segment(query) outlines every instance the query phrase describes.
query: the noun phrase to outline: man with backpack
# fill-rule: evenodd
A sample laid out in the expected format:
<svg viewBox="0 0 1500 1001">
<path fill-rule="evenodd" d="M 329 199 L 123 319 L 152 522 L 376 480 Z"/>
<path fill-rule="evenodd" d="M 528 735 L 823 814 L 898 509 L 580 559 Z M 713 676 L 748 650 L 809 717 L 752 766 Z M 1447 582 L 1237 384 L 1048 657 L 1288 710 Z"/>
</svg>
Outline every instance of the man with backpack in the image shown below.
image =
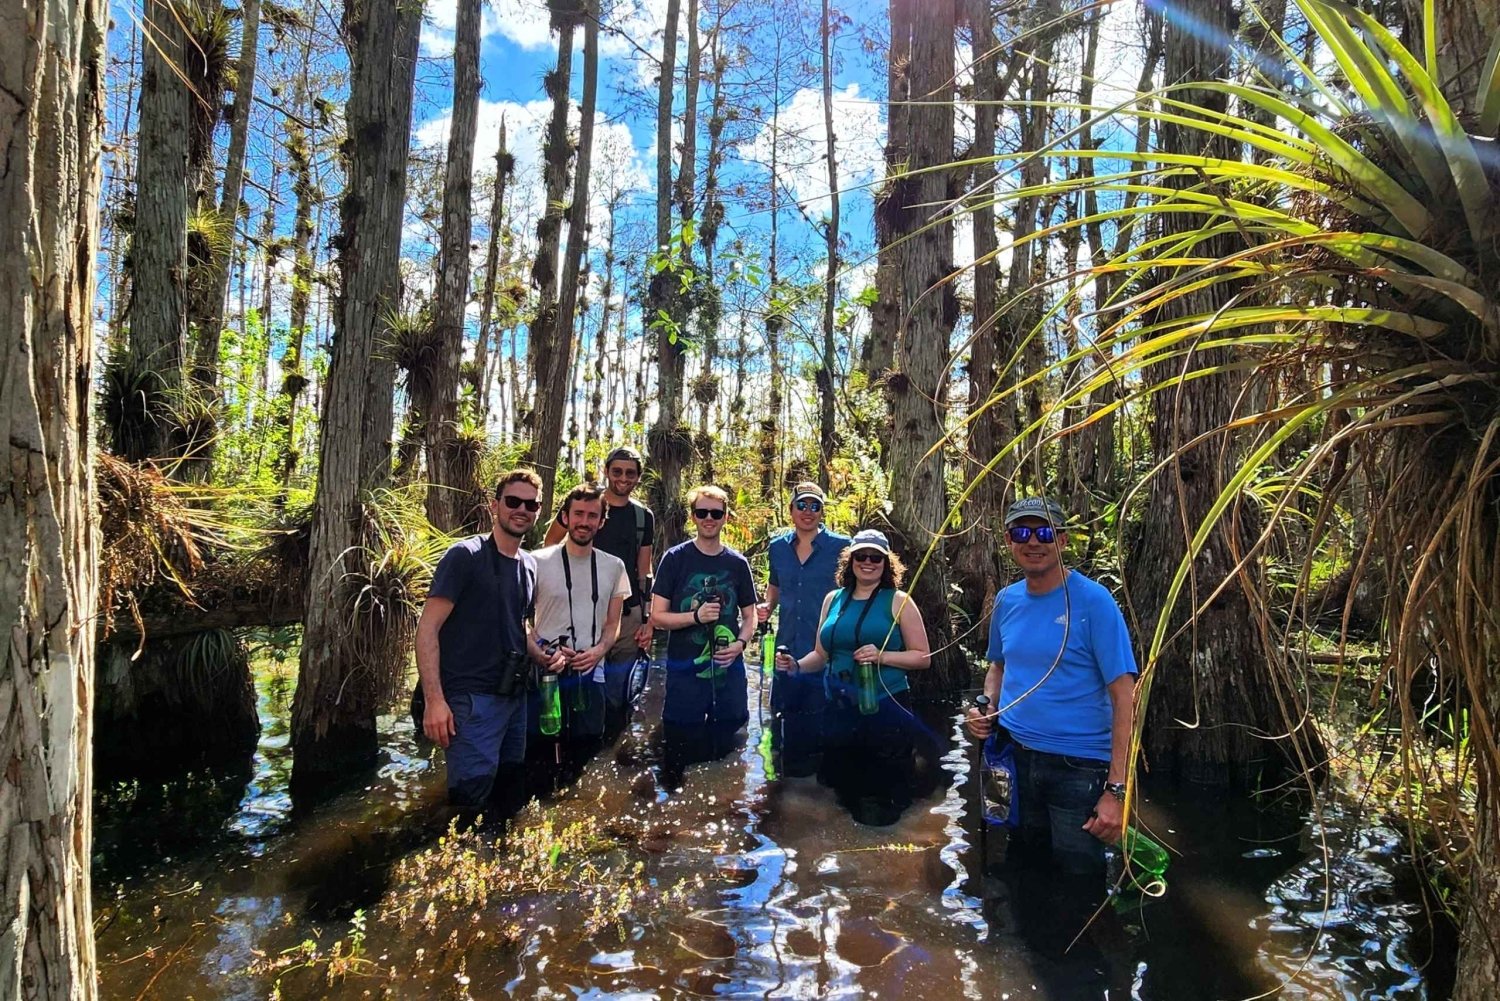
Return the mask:
<svg viewBox="0 0 1500 1001">
<path fill-rule="evenodd" d="M 619 446 L 609 453 L 604 462 L 606 518 L 594 538 L 594 548 L 623 560 L 631 592 L 621 612 L 618 639 L 605 657 L 606 734 L 613 734 L 623 726 L 631 697 L 637 693 L 629 691 L 632 667 L 643 648 L 648 648 L 653 634 L 649 619 L 649 599 L 652 583 L 654 515 L 648 507 L 630 496 L 640 483 L 644 467 L 639 452 L 628 446 Z M 568 533 L 560 510 L 545 539 L 547 546 L 561 542 Z"/>
</svg>

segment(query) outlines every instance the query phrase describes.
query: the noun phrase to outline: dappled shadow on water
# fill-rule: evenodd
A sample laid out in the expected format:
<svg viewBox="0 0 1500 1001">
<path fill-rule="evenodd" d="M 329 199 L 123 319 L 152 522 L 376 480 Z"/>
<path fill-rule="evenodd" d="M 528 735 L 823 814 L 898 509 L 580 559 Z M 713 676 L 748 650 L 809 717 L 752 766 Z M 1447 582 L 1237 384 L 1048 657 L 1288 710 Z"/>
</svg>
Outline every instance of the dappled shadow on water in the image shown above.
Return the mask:
<svg viewBox="0 0 1500 1001">
<path fill-rule="evenodd" d="M 690 766 L 664 788 L 654 719 L 659 711 L 659 676 L 625 734 L 590 761 L 570 763 L 575 779 L 552 786 L 546 746 L 534 748 L 534 784 L 546 798 L 517 822 L 585 825 L 604 841 L 587 872 L 642 896 L 602 931 L 588 931 L 578 886 L 505 896 L 471 907 L 425 906 L 440 890 L 402 876 L 400 862 L 442 836 L 441 755 L 416 745 L 408 718 L 382 720 L 382 765 L 359 785 L 302 817 L 286 798 L 288 683 L 262 680 L 263 742 L 238 805 L 206 821 L 195 846 L 163 857 L 107 832 L 119 817 L 100 815 L 99 952 L 105 996 L 265 998 L 280 977 L 283 996 L 758 997 L 936 996 L 1178 999 L 1251 997 L 1284 984 L 1282 996 L 1304 998 L 1441 997 L 1419 965 L 1451 947 L 1431 941 L 1415 878 L 1395 832 L 1331 798 L 1314 811 L 1219 804 L 1196 797 L 1148 799 L 1141 819 L 1174 853 L 1166 897 L 1121 912 L 1099 907 L 1103 887 L 1070 887 L 1051 873 L 1005 867 L 1003 839 L 977 826 L 969 774 L 973 750 L 959 738 L 950 705 L 919 706 L 926 734 L 910 777 L 913 803 L 893 825 L 858 824 L 815 777 L 769 780 L 759 714 L 721 758 Z M 331 940 L 357 940 L 360 959 L 329 979 Z M 266 962 L 306 940 L 321 949 L 317 962 Z M 151 817 L 137 808 L 128 823 L 172 825 L 172 810 Z"/>
</svg>

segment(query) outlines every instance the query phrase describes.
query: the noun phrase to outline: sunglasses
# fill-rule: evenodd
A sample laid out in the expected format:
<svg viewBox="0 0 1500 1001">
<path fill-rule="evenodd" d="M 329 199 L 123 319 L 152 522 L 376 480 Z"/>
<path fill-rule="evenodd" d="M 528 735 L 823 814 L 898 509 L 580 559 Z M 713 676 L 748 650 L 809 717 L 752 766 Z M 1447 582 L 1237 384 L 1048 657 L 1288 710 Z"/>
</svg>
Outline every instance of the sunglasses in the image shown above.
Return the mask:
<svg viewBox="0 0 1500 1001">
<path fill-rule="evenodd" d="M 851 562 L 862 563 L 880 563 L 885 561 L 885 554 L 874 550 L 861 550 L 850 554 Z"/>
<path fill-rule="evenodd" d="M 724 518 L 726 513 L 725 509 L 714 509 L 697 507 L 693 509 L 693 514 L 695 518 L 702 520 L 719 520 Z"/>
<path fill-rule="evenodd" d="M 1034 536 L 1039 543 L 1050 544 L 1055 541 L 1058 531 L 1051 526 L 1041 526 L 1035 527 L 1019 525 L 1007 528 L 1007 535 L 1010 541 L 1017 544 L 1023 544 L 1027 542 Z"/>
<path fill-rule="evenodd" d="M 796 510 L 801 512 L 810 511 L 814 513 L 820 513 L 823 509 L 823 505 L 821 501 L 806 499 L 795 500 L 794 506 Z"/>
<path fill-rule="evenodd" d="M 541 503 L 538 499 L 527 499 L 512 495 L 507 495 L 501 498 L 507 508 L 512 509 L 523 507 L 529 512 L 536 512 L 540 509 Z"/>
<path fill-rule="evenodd" d="M 639 479 L 641 475 L 640 471 L 636 469 L 628 467 L 613 467 L 607 471 L 609 476 L 624 479 Z"/>
</svg>

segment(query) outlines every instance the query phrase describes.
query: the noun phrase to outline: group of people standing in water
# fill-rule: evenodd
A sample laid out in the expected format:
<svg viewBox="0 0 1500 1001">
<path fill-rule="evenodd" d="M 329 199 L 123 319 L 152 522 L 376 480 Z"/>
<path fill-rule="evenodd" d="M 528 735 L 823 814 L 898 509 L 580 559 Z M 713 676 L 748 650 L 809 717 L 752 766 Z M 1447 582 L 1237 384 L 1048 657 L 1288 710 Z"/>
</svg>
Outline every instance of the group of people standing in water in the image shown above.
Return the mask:
<svg viewBox="0 0 1500 1001">
<path fill-rule="evenodd" d="M 493 531 L 456 542 L 437 567 L 417 631 L 419 686 L 412 709 L 425 735 L 446 749 L 449 800 L 460 814 L 505 817 L 524 801 L 527 731 L 547 722 L 550 704 L 566 707 L 566 743 L 590 753 L 622 727 L 643 681 L 654 632 L 666 633 L 659 779 L 668 790 L 680 786 L 686 765 L 726 754 L 750 718 L 745 652 L 774 620 L 771 742 L 779 775 L 818 777 L 862 823 L 890 825 L 910 802 L 908 777 L 923 728 L 911 707 L 909 673 L 929 668 L 931 652 L 921 609 L 902 588 L 905 567 L 884 533 L 869 527 L 847 537 L 825 526 L 827 497 L 817 483 L 798 483 L 791 492 L 788 528 L 769 542 L 769 586 L 759 595 L 748 560 L 720 538 L 731 511 L 727 494 L 716 486 L 696 486 L 685 499 L 695 534 L 653 563 L 654 514 L 631 496 L 643 474 L 640 454 L 621 447 L 606 457 L 604 486 L 580 485 L 563 497 L 542 549 L 521 549 L 539 514 L 541 480 L 529 469 L 502 475 L 489 504 Z M 999 594 L 992 619 L 986 694 L 995 710 L 969 710 L 967 726 L 974 737 L 988 737 L 998 724 L 1016 745 L 1022 840 L 1046 848 L 1065 870 L 1103 869 L 1103 845 L 1119 840 L 1135 667 L 1122 616 L 1106 589 L 1061 565 L 1066 516 L 1053 501 L 1029 497 L 1010 506 L 1003 527 L 1023 580 Z M 553 686 L 551 703 L 536 694 Z"/>
</svg>

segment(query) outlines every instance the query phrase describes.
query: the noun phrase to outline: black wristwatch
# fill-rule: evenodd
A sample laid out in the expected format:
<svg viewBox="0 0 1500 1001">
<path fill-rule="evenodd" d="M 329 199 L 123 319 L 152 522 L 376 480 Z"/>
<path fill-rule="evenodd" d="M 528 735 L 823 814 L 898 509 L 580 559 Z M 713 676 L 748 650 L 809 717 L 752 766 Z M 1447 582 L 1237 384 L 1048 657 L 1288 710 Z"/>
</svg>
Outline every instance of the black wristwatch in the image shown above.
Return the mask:
<svg viewBox="0 0 1500 1001">
<path fill-rule="evenodd" d="M 1125 783 L 1121 782 L 1110 782 L 1106 781 L 1103 786 L 1103 791 L 1113 796 L 1119 801 L 1123 803 L 1126 798 L 1127 787 Z"/>
</svg>

